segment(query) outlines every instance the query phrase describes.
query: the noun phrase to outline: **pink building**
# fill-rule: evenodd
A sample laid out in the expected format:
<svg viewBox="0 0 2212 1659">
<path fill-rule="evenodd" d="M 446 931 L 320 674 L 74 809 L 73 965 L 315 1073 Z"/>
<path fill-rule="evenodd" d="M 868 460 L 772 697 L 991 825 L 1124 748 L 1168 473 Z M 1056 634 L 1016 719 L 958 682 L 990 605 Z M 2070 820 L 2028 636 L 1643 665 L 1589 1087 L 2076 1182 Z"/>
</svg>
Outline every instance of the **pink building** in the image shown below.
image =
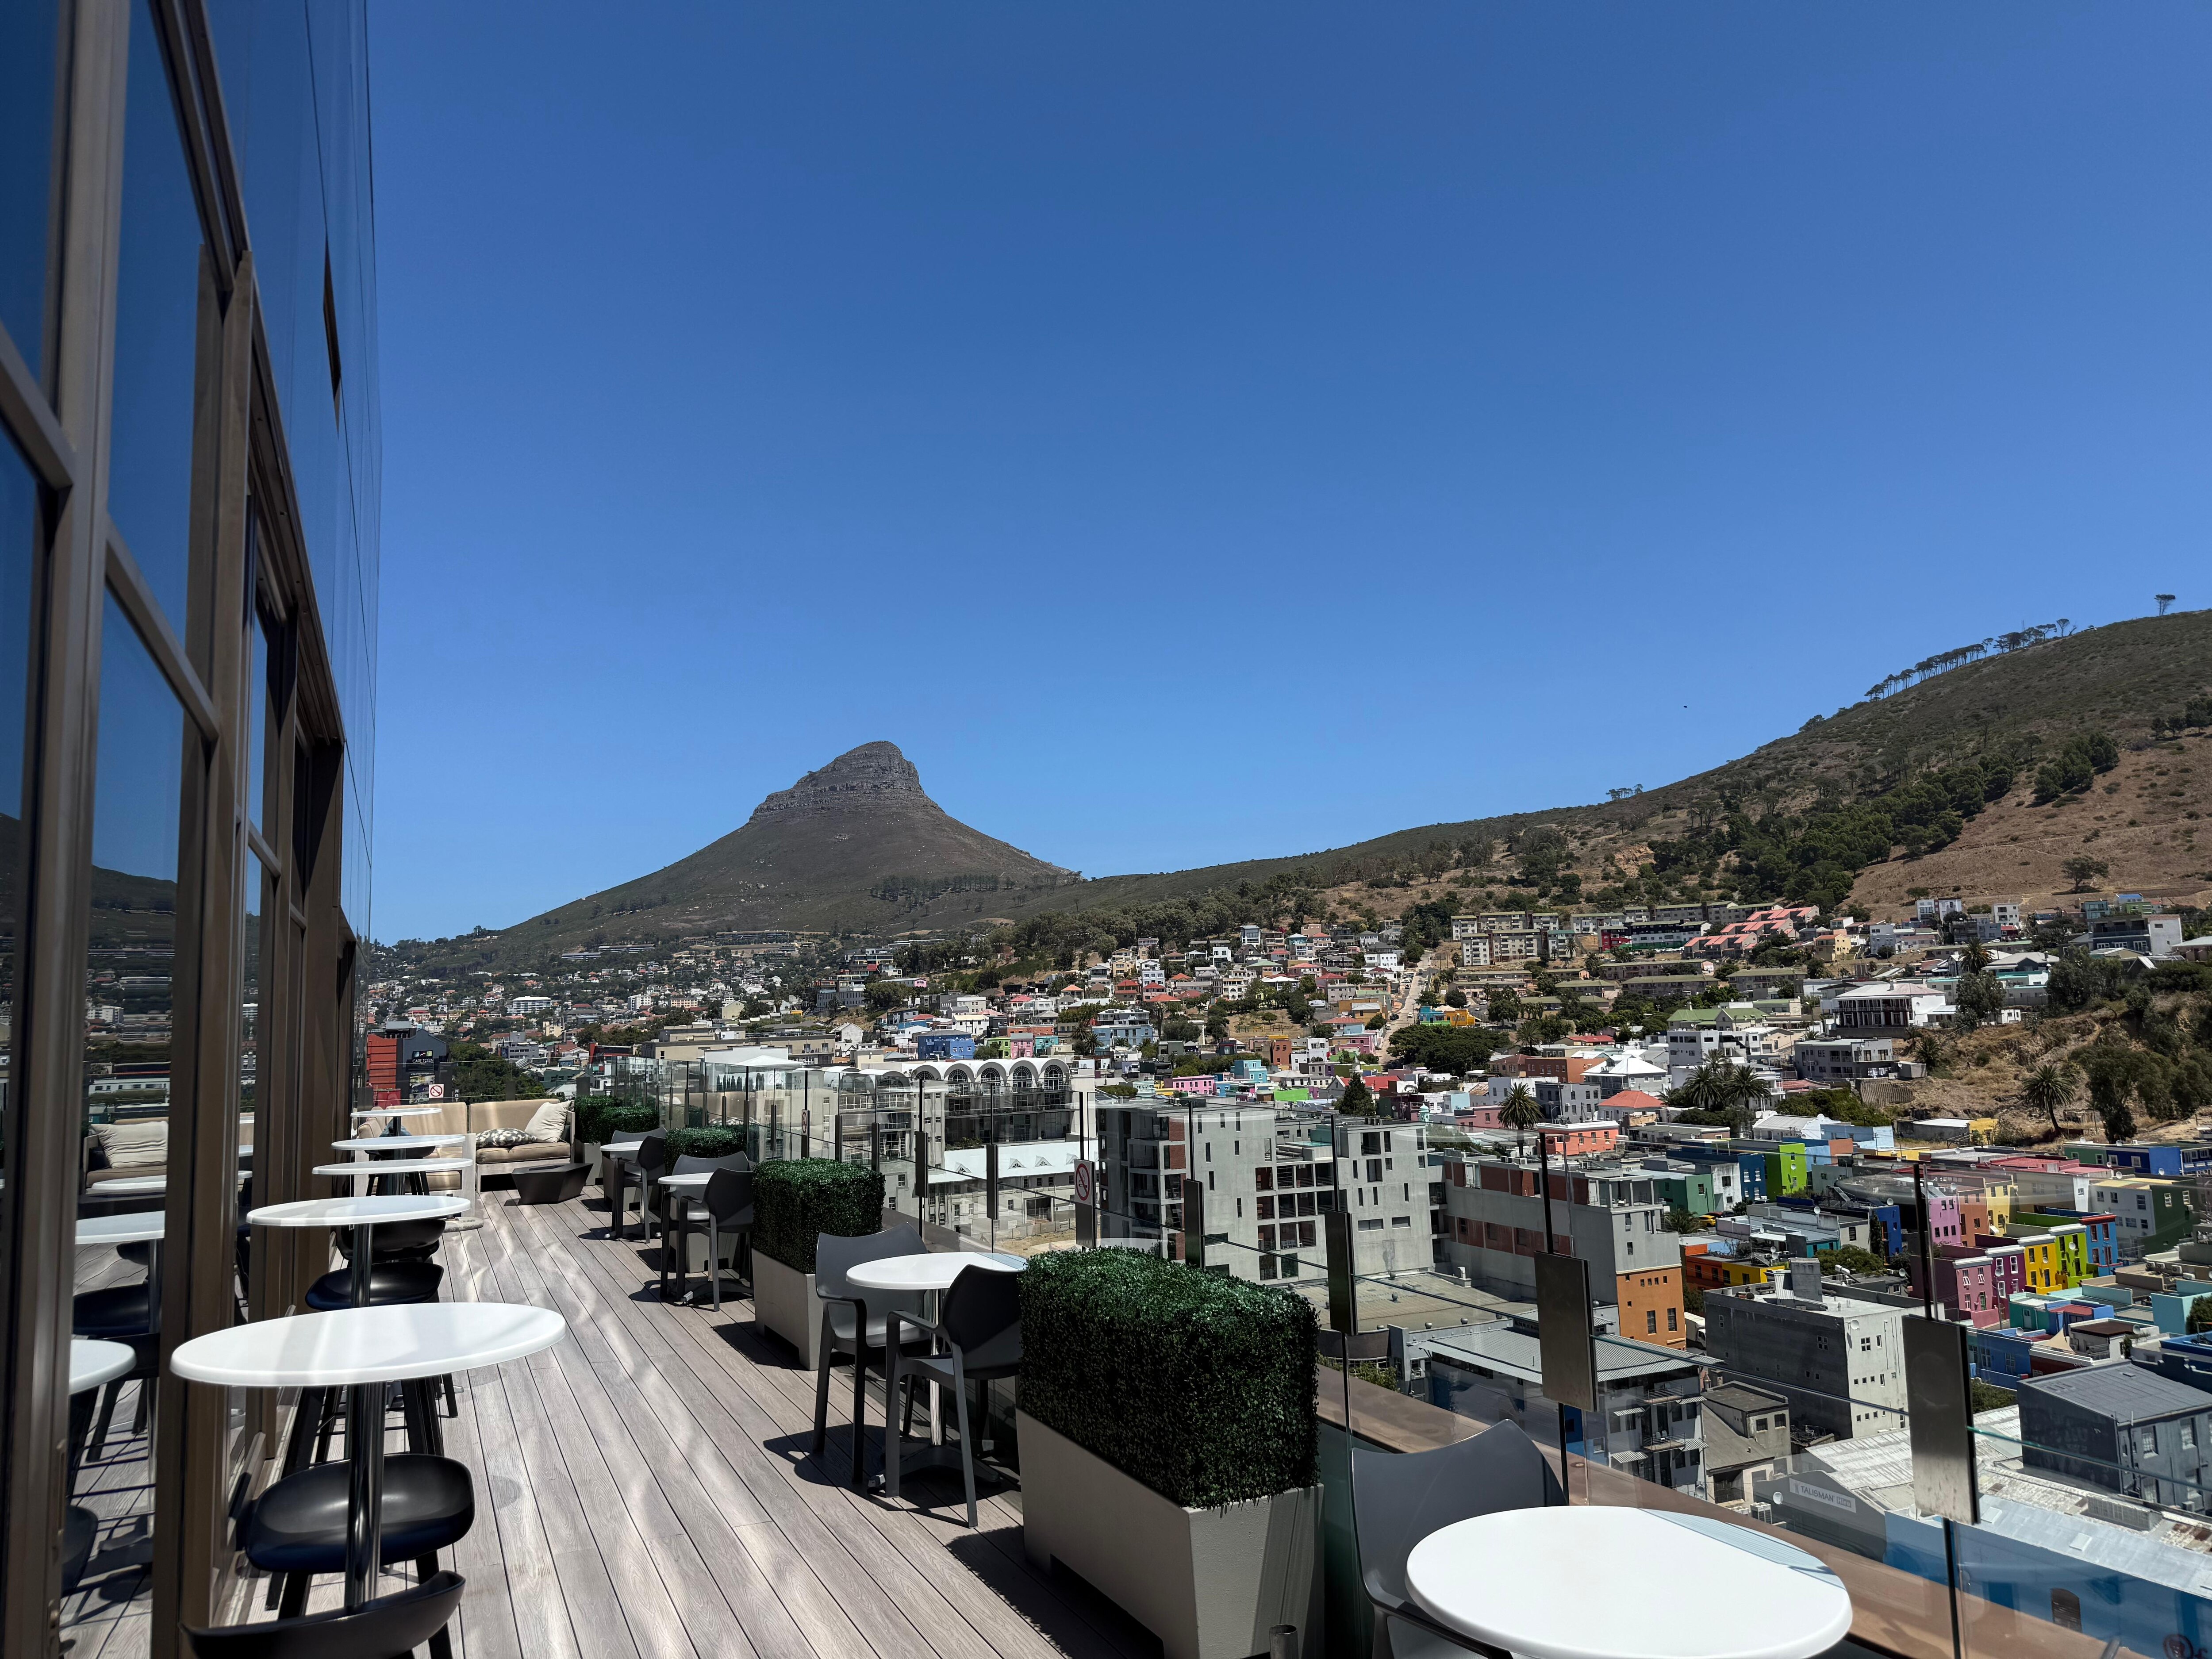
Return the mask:
<svg viewBox="0 0 2212 1659">
<path fill-rule="evenodd" d="M 1954 1316 L 1968 1319 L 1978 1328 L 2005 1323 L 2008 1310 L 2007 1299 L 1995 1292 L 1996 1276 L 1990 1258 L 1985 1254 L 1948 1251 L 1934 1260 L 1934 1297 Z M 1917 1290 L 1921 1265 L 1917 1257 L 1910 1264 L 1911 1277 Z"/>
</svg>

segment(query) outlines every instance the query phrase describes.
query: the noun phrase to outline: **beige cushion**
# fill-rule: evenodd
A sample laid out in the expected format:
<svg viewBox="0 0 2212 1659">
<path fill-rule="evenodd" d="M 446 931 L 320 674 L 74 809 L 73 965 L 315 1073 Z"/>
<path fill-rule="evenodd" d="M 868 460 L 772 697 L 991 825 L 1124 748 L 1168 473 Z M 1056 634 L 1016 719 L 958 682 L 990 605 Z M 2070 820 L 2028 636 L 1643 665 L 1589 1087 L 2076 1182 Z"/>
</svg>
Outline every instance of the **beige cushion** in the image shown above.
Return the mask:
<svg viewBox="0 0 2212 1659">
<path fill-rule="evenodd" d="M 159 1168 L 166 1164 L 167 1127 L 166 1119 L 96 1125 L 94 1130 L 109 1165 L 118 1170 Z"/>
<path fill-rule="evenodd" d="M 512 1147 L 480 1146 L 477 1157 L 480 1165 L 571 1160 L 572 1152 L 568 1142 L 534 1142 Z"/>
<path fill-rule="evenodd" d="M 152 1176 L 166 1176 L 165 1164 L 135 1165 L 119 1169 L 111 1168 L 94 1169 L 87 1172 L 88 1186 L 95 1186 L 112 1181 L 128 1179 L 142 1179 Z"/>
<path fill-rule="evenodd" d="M 559 1100 L 549 1100 L 540 1106 L 524 1127 L 534 1140 L 548 1143 L 559 1142 L 566 1134 L 568 1109 L 566 1103 Z"/>
</svg>

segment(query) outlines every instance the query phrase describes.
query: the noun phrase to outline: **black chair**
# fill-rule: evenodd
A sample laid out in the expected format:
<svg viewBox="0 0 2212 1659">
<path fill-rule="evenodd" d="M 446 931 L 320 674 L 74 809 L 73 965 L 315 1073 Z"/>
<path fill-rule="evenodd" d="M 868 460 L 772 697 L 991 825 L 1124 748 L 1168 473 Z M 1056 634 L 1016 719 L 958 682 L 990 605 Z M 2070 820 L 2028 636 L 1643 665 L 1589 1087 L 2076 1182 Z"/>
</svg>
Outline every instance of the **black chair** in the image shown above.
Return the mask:
<svg viewBox="0 0 2212 1659">
<path fill-rule="evenodd" d="M 73 1432 L 70 1463 L 73 1471 L 88 1456 L 95 1459 L 102 1455 L 123 1387 L 135 1382 L 139 1387 L 131 1433 L 143 1433 L 151 1419 L 160 1381 L 159 1342 L 158 1334 L 141 1332 L 101 1339 L 123 1342 L 132 1349 L 135 1358 L 130 1369 L 104 1384 L 99 1391 L 96 1415 L 88 1407 L 82 1420 L 89 1429 L 89 1444 Z M 73 1401 L 71 1422 L 74 1431 L 80 1420 Z"/>
<path fill-rule="evenodd" d="M 876 1293 L 872 1308 L 866 1293 L 848 1284 L 846 1273 L 861 1263 L 895 1256 L 927 1253 L 918 1232 L 902 1227 L 858 1237 L 817 1235 L 816 1252 L 816 1295 L 822 1304 L 813 1454 L 819 1457 L 826 1449 L 828 1400 L 831 1370 L 840 1358 L 849 1358 L 854 1368 L 852 1480 L 856 1490 L 863 1485 L 866 1378 L 871 1364 L 882 1372 L 890 1312 L 920 1315 L 920 1293 Z M 915 1340 L 926 1344 L 927 1338 L 917 1332 Z"/>
<path fill-rule="evenodd" d="M 146 1280 L 130 1285 L 112 1286 L 76 1295 L 73 1303 L 72 1333 L 78 1336 L 120 1340 L 151 1329 L 152 1303 L 150 1285 Z"/>
<path fill-rule="evenodd" d="M 638 1186 L 641 1237 L 650 1237 L 653 1182 L 667 1166 L 666 1132 L 657 1128 L 642 1135 L 636 1152 L 626 1158 L 613 1159 L 616 1177 L 611 1194 L 611 1237 L 623 1237 L 626 1188 L 634 1178 Z"/>
<path fill-rule="evenodd" d="M 436 1653 L 461 1599 L 465 1581 L 457 1574 L 442 1571 L 406 1591 L 368 1601 L 358 1608 L 254 1624 L 210 1628 L 185 1627 L 191 1652 L 200 1659 L 401 1659 L 428 1640 Z"/>
<path fill-rule="evenodd" d="M 745 1267 L 738 1275 L 741 1280 L 750 1279 L 750 1237 L 754 1224 L 752 1168 L 749 1161 L 715 1169 L 701 1199 L 687 1206 L 681 1219 L 672 1223 L 674 1251 L 686 1249 L 690 1237 L 703 1232 L 708 1239 L 708 1267 L 714 1309 L 722 1310 L 721 1240 L 734 1236 Z"/>
<path fill-rule="evenodd" d="M 304 1612 L 313 1575 L 343 1573 L 346 1566 L 351 1474 L 349 1462 L 318 1464 L 275 1481 L 249 1508 L 240 1528 L 242 1552 L 252 1567 L 281 1577 L 280 1618 L 295 1618 Z M 412 1560 L 425 1582 L 437 1575 L 436 1551 L 451 1548 L 471 1529 L 474 1514 L 473 1485 L 466 1467 L 455 1460 L 423 1453 L 393 1453 L 384 1461 L 380 1534 L 382 1559 Z M 430 1638 L 434 1656 L 447 1659 L 450 1648 L 441 1632 Z"/>
<path fill-rule="evenodd" d="M 66 1509 L 63 1534 L 63 1594 L 73 1594 L 82 1583 L 91 1555 L 97 1532 L 98 1517 L 90 1509 L 71 1504 Z"/>
<path fill-rule="evenodd" d="M 379 1223 L 371 1230 L 372 1259 L 374 1262 L 427 1261 L 435 1255 L 447 1226 L 444 1218 L 434 1217 L 424 1218 L 403 1218 Z M 351 1229 L 338 1231 L 334 1240 L 339 1255 L 349 1262 L 351 1256 Z"/>
<path fill-rule="evenodd" d="M 74 1297 L 72 1330 L 75 1336 L 128 1343 L 137 1355 L 131 1369 L 103 1386 L 88 1455 L 97 1459 L 102 1453 L 121 1391 L 128 1382 L 139 1384 L 132 1432 L 143 1432 L 150 1420 L 155 1393 L 159 1382 L 158 1344 L 152 1329 L 152 1291 L 149 1280 L 82 1293 Z"/>
<path fill-rule="evenodd" d="M 898 1496 L 900 1461 L 905 1431 L 911 1420 L 915 1384 L 930 1381 L 951 1390 L 957 1404 L 957 1420 L 969 1529 L 977 1526 L 975 1450 L 969 1426 L 966 1386 L 1018 1376 L 1021 1365 L 1020 1289 L 1017 1273 L 973 1264 L 960 1272 L 943 1296 L 939 1318 L 935 1323 L 898 1311 L 890 1315 L 894 1328 L 910 1326 L 941 1339 L 945 1351 L 908 1357 L 902 1331 L 892 1341 L 886 1378 L 886 1493 Z M 902 1383 L 905 1394 L 896 1437 L 890 1429 L 890 1418 Z"/>
<path fill-rule="evenodd" d="M 387 1262 L 372 1259 L 368 1306 L 410 1305 L 437 1300 L 445 1269 L 434 1262 L 404 1261 Z M 328 1457 L 331 1438 L 342 1413 L 346 1391 L 339 1389 L 308 1389 L 302 1391 L 295 1420 L 293 1449 L 288 1455 L 288 1471 L 306 1467 L 305 1443 L 311 1435 L 315 1438 L 314 1462 L 319 1463 Z M 443 1449 L 430 1401 L 433 1386 L 452 1397 L 450 1377 L 433 1383 L 426 1378 L 401 1384 L 405 1407 L 411 1412 L 420 1407 L 427 1414 L 415 1437 L 418 1449 L 434 1452 Z M 335 1311 L 353 1306 L 350 1267 L 325 1273 L 311 1284 L 303 1298 L 311 1311 Z"/>
<path fill-rule="evenodd" d="M 410 1304 L 437 1300 L 445 1269 L 435 1261 L 371 1260 L 368 1306 L 385 1306 Z M 328 1272 L 313 1281 L 305 1294 L 306 1305 L 313 1311 L 331 1311 L 352 1307 L 352 1270 L 349 1267 Z"/>
<path fill-rule="evenodd" d="M 1418 1542 L 1443 1527 L 1474 1516 L 1565 1503 L 1564 1492 L 1538 1447 L 1516 1425 L 1501 1423 L 1466 1441 L 1419 1453 L 1352 1451 L 1354 1529 L 1363 1581 L 1373 1613 L 1373 1659 L 1437 1659 L 1468 1650 L 1504 1659 L 1504 1652 L 1441 1626 L 1412 1601 L 1405 1579 L 1405 1561 Z"/>
</svg>

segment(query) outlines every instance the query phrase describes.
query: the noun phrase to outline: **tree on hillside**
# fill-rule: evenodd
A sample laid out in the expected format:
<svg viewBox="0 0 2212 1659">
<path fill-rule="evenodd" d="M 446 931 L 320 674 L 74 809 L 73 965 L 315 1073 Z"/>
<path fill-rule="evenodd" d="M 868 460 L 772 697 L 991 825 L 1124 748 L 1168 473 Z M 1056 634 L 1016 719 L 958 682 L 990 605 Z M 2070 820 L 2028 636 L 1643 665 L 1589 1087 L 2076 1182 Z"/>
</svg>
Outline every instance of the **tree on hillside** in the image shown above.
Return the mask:
<svg viewBox="0 0 2212 1659">
<path fill-rule="evenodd" d="M 1344 1116 L 1372 1117 L 1376 1115 L 1374 1097 L 1361 1077 L 1355 1073 L 1347 1081 L 1338 1103 L 1338 1111 Z"/>
<path fill-rule="evenodd" d="M 2157 614 L 2161 617 L 2166 615 L 2170 607 L 2178 597 L 2172 593 L 2157 593 L 2153 596 L 2157 607 Z"/>
<path fill-rule="evenodd" d="M 1966 973 L 1960 977 L 1954 995 L 1960 1018 L 1969 1029 L 1975 1029 L 1998 1015 L 2004 1006 L 2004 987 L 1994 973 L 1984 971 Z"/>
<path fill-rule="evenodd" d="M 2021 1103 L 2028 1109 L 2045 1113 L 2049 1117 L 2054 1135 L 2063 1133 L 2058 1114 L 2071 1104 L 2079 1091 L 2073 1066 L 2063 1062 L 2054 1064 L 2047 1062 L 2035 1068 L 2023 1080 L 2020 1088 Z"/>
<path fill-rule="evenodd" d="M 2107 862 L 2082 855 L 2074 855 L 2063 861 L 2062 870 L 2072 885 L 2069 890 L 2078 892 L 2088 890 L 2092 883 L 2100 879 L 2109 873 L 2110 866 Z"/>
<path fill-rule="evenodd" d="M 1516 1132 L 1516 1156 L 1524 1148 L 1526 1133 L 1540 1126 L 1544 1120 L 1542 1109 L 1533 1092 L 1525 1083 L 1517 1083 L 1509 1092 L 1503 1103 L 1500 1116 L 1502 1122 Z"/>
</svg>

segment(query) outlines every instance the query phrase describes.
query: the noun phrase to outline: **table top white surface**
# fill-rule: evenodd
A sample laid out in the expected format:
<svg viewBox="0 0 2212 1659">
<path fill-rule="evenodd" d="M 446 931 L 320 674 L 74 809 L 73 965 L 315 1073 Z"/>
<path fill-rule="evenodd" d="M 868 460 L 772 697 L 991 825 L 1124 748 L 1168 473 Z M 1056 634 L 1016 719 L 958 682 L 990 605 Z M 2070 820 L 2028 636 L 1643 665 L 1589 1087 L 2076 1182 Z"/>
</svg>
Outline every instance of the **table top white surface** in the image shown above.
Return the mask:
<svg viewBox="0 0 2212 1659">
<path fill-rule="evenodd" d="M 410 1379 L 497 1364 L 539 1352 L 559 1340 L 568 1328 L 557 1311 L 524 1304 L 435 1302 L 307 1314 L 238 1325 L 186 1341 L 173 1352 L 171 1370 L 187 1381 L 237 1388 L 329 1387 Z"/>
<path fill-rule="evenodd" d="M 135 1352 L 129 1345 L 108 1340 L 72 1338 L 70 1353 L 70 1393 L 74 1395 L 100 1385 L 128 1373 L 135 1362 Z"/>
<path fill-rule="evenodd" d="M 703 1191 L 716 1171 L 693 1171 L 678 1175 L 668 1175 L 657 1177 L 658 1183 L 679 1192 Z"/>
<path fill-rule="evenodd" d="M 162 1192 L 166 1190 L 166 1176 L 148 1176 L 144 1177 L 125 1177 L 94 1184 L 87 1189 L 90 1194 L 97 1196 L 135 1196 Z"/>
<path fill-rule="evenodd" d="M 246 1218 L 252 1224 L 280 1228 L 333 1227 L 373 1225 L 380 1222 L 446 1218 L 460 1215 L 469 1208 L 467 1198 L 458 1194 L 399 1194 L 308 1200 L 259 1207 L 250 1211 Z"/>
<path fill-rule="evenodd" d="M 80 1217 L 76 1225 L 76 1243 L 82 1247 L 156 1241 L 164 1237 L 166 1216 L 164 1212 L 147 1212 Z"/>
<path fill-rule="evenodd" d="M 847 1271 L 848 1282 L 864 1289 L 906 1291 L 947 1290 L 963 1268 L 975 1267 L 1012 1273 L 1024 1271 L 1028 1263 L 1021 1257 L 1003 1254 L 960 1251 L 940 1251 L 893 1256 L 861 1263 Z"/>
<path fill-rule="evenodd" d="M 603 1154 L 610 1154 L 620 1157 L 634 1154 L 642 1145 L 641 1139 L 616 1143 L 604 1143 L 600 1149 Z"/>
<path fill-rule="evenodd" d="M 375 1107 L 356 1109 L 350 1115 L 358 1117 L 378 1116 L 389 1117 L 418 1116 L 441 1113 L 446 1109 L 443 1105 L 429 1103 L 392 1107 Z"/>
<path fill-rule="evenodd" d="M 1534 1659 L 1809 1659 L 1846 1637 L 1853 1617 L 1850 1597 L 1840 1579 L 1814 1557 L 1778 1539 L 1707 1516 L 1625 1508 L 1549 1506 L 1502 1512 L 1453 1523 L 1422 1540 L 1407 1558 L 1406 1581 L 1413 1600 L 1443 1625 Z M 1664 1616 L 1696 1593 L 1695 1616 Z"/>
<path fill-rule="evenodd" d="M 331 1143 L 334 1150 L 357 1152 L 406 1151 L 460 1144 L 471 1139 L 466 1133 L 384 1135 L 337 1140 Z"/>
<path fill-rule="evenodd" d="M 470 1160 L 456 1158 L 418 1158 L 382 1161 L 368 1160 L 314 1166 L 313 1174 L 331 1176 L 376 1177 L 388 1175 L 436 1172 L 464 1170 L 470 1167 Z"/>
</svg>

